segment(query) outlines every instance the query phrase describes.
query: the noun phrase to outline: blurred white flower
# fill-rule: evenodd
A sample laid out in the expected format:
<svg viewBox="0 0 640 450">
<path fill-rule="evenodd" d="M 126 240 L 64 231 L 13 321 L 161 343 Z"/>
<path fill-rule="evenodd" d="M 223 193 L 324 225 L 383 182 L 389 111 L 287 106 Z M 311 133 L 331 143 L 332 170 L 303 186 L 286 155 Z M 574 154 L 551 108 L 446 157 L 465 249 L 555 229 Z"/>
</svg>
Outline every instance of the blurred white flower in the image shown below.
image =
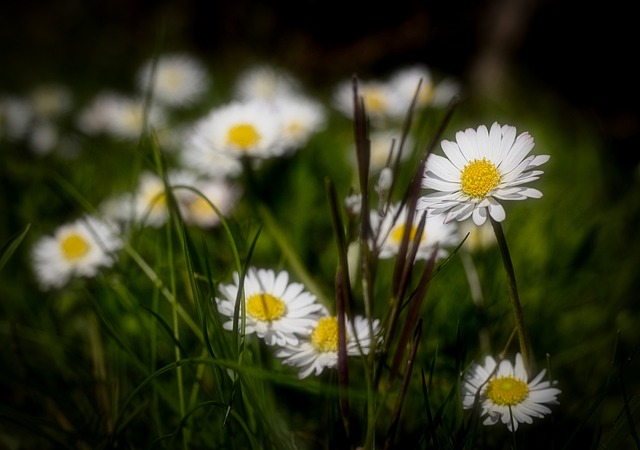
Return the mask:
<svg viewBox="0 0 640 450">
<path fill-rule="evenodd" d="M 195 58 L 187 54 L 174 53 L 162 55 L 155 61 L 150 59 L 142 66 L 137 75 L 138 88 L 145 94 L 151 89 L 153 101 L 169 107 L 178 107 L 193 104 L 205 93 L 209 86 L 209 76 L 203 64 Z"/>
<path fill-rule="evenodd" d="M 65 285 L 73 277 L 92 277 L 96 275 L 100 268 L 112 266 L 116 259 L 114 252 L 122 247 L 122 241 L 115 233 L 112 225 L 96 217 L 88 216 L 59 227 L 52 236 L 46 236 L 39 239 L 35 244 L 32 250 L 34 269 L 40 285 L 42 289 L 59 288 Z"/>
<path fill-rule="evenodd" d="M 379 258 L 384 259 L 393 257 L 398 254 L 407 224 L 408 212 L 406 205 L 399 210 L 400 204 L 395 204 L 390 206 L 385 214 L 381 218 L 378 211 L 371 211 L 370 222 L 375 238 L 374 244 L 379 250 Z M 437 245 L 438 249 L 436 255 L 437 259 L 445 258 L 449 254 L 448 249 L 458 244 L 457 224 L 453 223 L 443 223 L 443 217 L 426 217 L 423 232 L 419 239 L 419 244 L 416 255 L 416 259 L 429 259 Z M 409 232 L 410 243 L 415 239 L 423 212 L 416 211 Z"/>
<path fill-rule="evenodd" d="M 210 179 L 206 180 L 197 180 L 193 187 L 198 190 L 200 195 L 190 190 L 183 190 L 180 195 L 180 205 L 185 223 L 195 225 L 199 227 L 206 228 L 217 226 L 220 222 L 220 218 L 215 210 L 211 206 L 209 202 L 213 204 L 218 210 L 221 215 L 225 217 L 234 209 L 241 193 L 240 188 L 229 181 L 225 179 Z"/>
<path fill-rule="evenodd" d="M 247 69 L 240 74 L 234 86 L 234 92 L 237 99 L 244 101 L 252 101 L 256 100 L 271 101 L 278 98 L 287 97 L 298 94 L 300 90 L 299 82 L 290 74 L 282 69 L 266 64 L 260 64 Z"/>
<path fill-rule="evenodd" d="M 279 96 L 272 101 L 281 117 L 282 129 L 281 145 L 290 151 L 294 151 L 304 146 L 312 135 L 322 129 L 326 123 L 326 117 L 324 109 L 319 103 L 302 96 Z"/>
</svg>

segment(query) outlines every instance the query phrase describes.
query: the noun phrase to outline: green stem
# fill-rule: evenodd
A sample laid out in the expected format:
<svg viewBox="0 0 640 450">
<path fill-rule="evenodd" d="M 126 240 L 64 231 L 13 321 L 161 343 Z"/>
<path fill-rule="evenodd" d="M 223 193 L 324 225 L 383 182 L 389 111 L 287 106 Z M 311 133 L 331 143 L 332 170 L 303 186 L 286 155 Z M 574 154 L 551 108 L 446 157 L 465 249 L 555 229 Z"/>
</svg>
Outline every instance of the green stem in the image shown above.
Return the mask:
<svg viewBox="0 0 640 450">
<path fill-rule="evenodd" d="M 507 286 L 512 305 L 515 323 L 518 334 L 520 348 L 526 369 L 530 373 L 530 360 L 529 343 L 525 327 L 521 304 L 518 293 L 515 275 L 512 262 L 506 240 L 501 224 L 490 217 L 490 221 L 495 233 L 502 258 L 507 278 Z"/>
</svg>

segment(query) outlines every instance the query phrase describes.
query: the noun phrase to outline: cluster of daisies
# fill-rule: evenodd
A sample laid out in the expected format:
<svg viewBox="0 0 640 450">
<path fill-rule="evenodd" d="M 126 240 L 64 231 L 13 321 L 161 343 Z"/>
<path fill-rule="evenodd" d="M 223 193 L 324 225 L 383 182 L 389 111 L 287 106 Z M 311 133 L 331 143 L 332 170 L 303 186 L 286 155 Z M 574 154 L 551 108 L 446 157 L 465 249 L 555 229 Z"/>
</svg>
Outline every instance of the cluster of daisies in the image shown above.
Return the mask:
<svg viewBox="0 0 640 450">
<path fill-rule="evenodd" d="M 42 289 L 61 288 L 75 277 L 92 277 L 115 263 L 130 225 L 160 227 L 169 217 L 169 191 L 185 223 L 200 227 L 214 227 L 233 210 L 243 194 L 236 180 L 248 163 L 257 168 L 266 159 L 287 156 L 305 147 L 312 135 L 326 127 L 327 108 L 304 93 L 300 84 L 289 74 L 265 65 L 251 69 L 239 77 L 228 103 L 207 107 L 202 102 L 211 94 L 211 77 L 202 63 L 185 55 L 165 55 L 145 63 L 136 76 L 136 93 L 130 96 L 110 91 L 99 93 L 79 110 L 72 122 L 83 137 L 106 136 L 122 141 L 138 139 L 146 129 L 152 129 L 163 150 L 172 151 L 177 165 L 162 178 L 152 172 L 142 172 L 134 189 L 105 200 L 99 209 L 100 217 L 85 216 L 59 227 L 51 236 L 42 237 L 33 247 L 34 270 Z M 480 245 L 490 240 L 484 232 L 488 218 L 499 223 L 507 217 L 502 201 L 542 197 L 540 190 L 526 186 L 544 173 L 537 168 L 549 160 L 548 155 L 530 155 L 535 143 L 528 133 L 517 134 L 515 126 L 495 124 L 457 132 L 454 141 L 442 140 L 443 156 L 430 154 L 426 163 L 421 187 L 429 191 L 419 198 L 413 221 L 408 224 L 409 212 L 403 203 L 390 203 L 369 213 L 373 238 L 369 244 L 381 260 L 397 256 L 404 235 L 417 243 L 416 259 L 442 258 L 472 229 Z M 232 284 L 221 284 L 216 302 L 218 312 L 228 319 L 223 327 L 259 336 L 285 364 L 298 367 L 300 379 L 338 365 L 338 320 L 302 284 L 290 281 L 288 273 L 250 267 L 243 277 L 235 272 Z M 417 108 L 445 105 L 460 90 L 454 82 L 434 83 L 428 69 L 419 66 L 398 71 L 385 81 L 360 81 L 359 90 L 371 120 L 371 170 L 380 177 L 376 189 L 381 196 L 390 183 L 391 163 L 400 152 L 395 140 L 409 104 L 415 99 Z M 553 382 L 543 381 L 544 371 L 530 381 L 519 353 L 514 362 L 487 357 L 484 365 L 475 365 L 466 373 L 462 387 L 464 408 L 480 407 L 485 424 L 503 422 L 511 430 L 551 412 L 545 404 L 554 404 L 560 391 Z M 57 147 L 73 148 L 57 132 L 56 121 L 71 111 L 72 97 L 66 89 L 54 85 L 35 91 L 28 99 L 0 97 L 0 139 L 26 140 L 36 153 L 45 154 Z M 380 338 L 380 321 L 357 316 L 346 323 L 346 347 L 348 355 L 366 355 Z M 332 106 L 347 116 L 353 113 L 353 87 L 350 79 L 335 89 Z M 186 123 L 176 119 L 185 109 L 198 105 L 207 111 Z M 347 209 L 355 213 L 362 207 L 357 196 L 347 198 Z M 416 236 L 421 220 L 425 220 L 422 236 Z M 236 312 L 237 301 L 243 301 L 240 317 Z"/>
<path fill-rule="evenodd" d="M 275 356 L 281 359 L 284 364 L 299 368 L 299 378 L 305 378 L 312 374 L 319 375 L 326 369 L 335 368 L 338 363 L 338 321 L 336 315 L 331 315 L 326 307 L 300 283 L 290 281 L 289 274 L 285 271 L 275 272 L 269 269 L 249 267 L 242 281 L 237 271 L 233 275 L 233 283 L 219 285 L 219 295 L 216 299 L 217 308 L 220 314 L 229 319 L 222 325 L 229 330 L 243 330 L 247 334 L 255 334 L 269 346 L 275 348 Z M 380 324 L 376 318 L 371 325 L 366 318 L 357 315 L 345 325 L 346 353 L 351 356 L 365 355 L 369 353 L 373 340 L 380 340 Z M 237 301 L 243 302 L 244 319 L 235 313 Z"/>
</svg>

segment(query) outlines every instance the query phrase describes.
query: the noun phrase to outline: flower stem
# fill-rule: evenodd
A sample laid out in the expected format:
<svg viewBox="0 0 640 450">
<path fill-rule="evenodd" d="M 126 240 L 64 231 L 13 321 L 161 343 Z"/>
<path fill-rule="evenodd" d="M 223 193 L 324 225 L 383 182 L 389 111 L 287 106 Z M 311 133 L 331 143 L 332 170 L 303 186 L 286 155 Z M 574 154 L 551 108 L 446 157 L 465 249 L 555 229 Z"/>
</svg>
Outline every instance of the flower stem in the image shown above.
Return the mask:
<svg viewBox="0 0 640 450">
<path fill-rule="evenodd" d="M 529 343 L 525 327 L 523 314 L 518 292 L 514 270 L 506 240 L 501 224 L 490 217 L 490 221 L 496 237 L 501 254 L 506 274 L 508 290 L 513 310 L 514 318 L 519 340 L 519 344 L 525 366 L 528 372 L 531 370 L 530 361 Z"/>
</svg>

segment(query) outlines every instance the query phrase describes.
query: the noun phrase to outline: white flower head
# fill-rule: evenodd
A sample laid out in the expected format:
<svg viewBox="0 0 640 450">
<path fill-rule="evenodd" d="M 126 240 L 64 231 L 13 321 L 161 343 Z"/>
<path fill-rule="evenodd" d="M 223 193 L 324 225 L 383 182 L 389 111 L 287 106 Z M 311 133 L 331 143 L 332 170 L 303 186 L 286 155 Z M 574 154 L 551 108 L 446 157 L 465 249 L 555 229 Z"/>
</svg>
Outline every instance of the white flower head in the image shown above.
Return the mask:
<svg viewBox="0 0 640 450">
<path fill-rule="evenodd" d="M 270 101 L 282 97 L 286 97 L 297 94 L 300 89 L 299 83 L 295 78 L 285 71 L 276 67 L 265 64 L 256 65 L 246 70 L 239 76 L 234 88 L 236 97 L 241 100 L 245 101 L 250 100 L 257 100 Z"/>
<path fill-rule="evenodd" d="M 234 282 L 230 284 L 221 284 L 218 289 L 222 297 L 216 298 L 217 307 L 219 312 L 230 319 L 223 325 L 225 329 L 232 330 L 233 326 L 234 310 L 237 298 L 244 298 L 246 313 L 246 323 L 245 332 L 249 334 L 254 333 L 269 345 L 297 345 L 299 341 L 298 335 L 307 334 L 314 325 L 318 317 L 326 314 L 326 308 L 316 300 L 316 296 L 306 291 L 303 284 L 289 281 L 289 275 L 285 270 L 277 273 L 269 269 L 258 269 L 251 267 L 246 274 L 243 286 L 240 286 L 239 276 L 236 271 L 233 276 Z M 244 295 L 238 295 L 238 289 L 244 289 Z"/>
<path fill-rule="evenodd" d="M 338 317 L 326 315 L 317 319 L 310 331 L 298 344 L 284 346 L 276 352 L 276 356 L 282 359 L 284 364 L 301 368 L 298 375 L 300 379 L 305 378 L 312 374 L 319 375 L 327 368 L 335 368 L 338 363 Z M 379 320 L 375 319 L 370 327 L 367 319 L 361 316 L 356 316 L 352 322 L 347 321 L 346 332 L 346 350 L 348 355 L 352 356 L 365 355 L 369 353 L 373 339 L 380 339 L 380 327 Z M 373 336 L 369 333 L 373 328 Z"/>
<path fill-rule="evenodd" d="M 280 116 L 272 105 L 263 101 L 249 101 L 245 102 L 234 102 L 220 107 L 212 111 L 195 125 L 193 134 L 188 138 L 189 142 L 188 146 L 215 153 L 220 153 L 236 159 L 243 157 L 266 158 L 282 154 L 284 149 L 279 140 L 282 135 L 282 125 Z"/>
<path fill-rule="evenodd" d="M 204 93 L 209 85 L 209 77 L 207 71 L 200 61 L 189 55 L 177 53 L 160 56 L 155 62 L 152 60 L 148 61 L 142 66 L 137 75 L 138 86 L 144 94 L 151 89 L 153 99 L 158 102 L 169 107 L 178 107 L 195 103 Z"/>
<path fill-rule="evenodd" d="M 116 234 L 111 224 L 97 218 L 89 216 L 61 226 L 52 235 L 40 238 L 35 244 L 32 251 L 34 270 L 42 289 L 59 288 L 63 286 L 73 277 L 92 277 L 96 275 L 100 268 L 112 266 L 116 259 L 114 252 L 122 247 L 122 242 Z"/>
<path fill-rule="evenodd" d="M 325 125 L 326 121 L 325 112 L 323 108 L 319 103 L 300 95 L 294 96 L 293 95 L 276 97 L 273 101 L 281 118 L 282 126 L 282 138 L 281 145 L 286 148 L 294 151 L 304 146 L 312 135 L 322 129 Z"/>
<path fill-rule="evenodd" d="M 379 122 L 393 117 L 396 111 L 401 107 L 408 108 L 409 104 L 403 104 L 403 100 L 399 99 L 395 94 L 390 84 L 382 81 L 374 80 L 358 81 L 358 95 L 362 97 L 369 117 L 372 121 Z M 353 85 L 351 79 L 338 84 L 334 92 L 333 100 L 335 107 L 347 117 L 353 117 L 354 106 L 353 99 Z"/>
<path fill-rule="evenodd" d="M 428 67 L 421 65 L 416 65 L 400 69 L 393 74 L 389 80 L 390 87 L 395 93 L 398 99 L 393 105 L 398 109 L 391 111 L 391 114 L 397 118 L 402 119 L 406 114 L 413 99 L 417 91 L 416 104 L 416 108 L 420 109 L 429 105 L 433 99 L 434 93 L 434 84 L 431 73 Z"/>
<path fill-rule="evenodd" d="M 140 99 L 113 92 L 104 92 L 97 95 L 86 107 L 81 110 L 77 119 L 77 125 L 82 132 L 89 134 L 97 134 L 104 133 L 120 139 L 134 139 L 139 138 L 146 125 L 160 128 L 166 124 L 166 114 L 163 108 L 151 104 L 146 112 L 144 102 Z"/>
<path fill-rule="evenodd" d="M 24 138 L 34 118 L 35 114 L 32 103 L 20 97 L 10 96 L 0 97 L 0 136 L 13 140 L 18 140 Z"/>
<path fill-rule="evenodd" d="M 418 208 L 422 209 L 427 208 L 430 215 L 448 212 L 445 221 L 457 220 L 461 221 L 471 217 L 476 225 L 482 225 L 486 220 L 488 215 L 497 222 L 503 221 L 506 216 L 505 210 L 499 201 L 542 197 L 542 193 L 538 190 L 523 185 L 539 178 L 543 171 L 533 169 L 547 162 L 551 158 L 547 155 L 532 155 L 528 156 L 534 145 L 534 139 L 526 131 L 516 137 L 516 127 L 494 123 L 489 131 L 483 124 L 477 130 L 468 129 L 456 133 L 456 143 L 444 139 L 441 144 L 446 157 L 432 154 L 427 158 L 422 188 L 437 190 L 419 199 Z"/>
<path fill-rule="evenodd" d="M 515 366 L 508 360 L 503 360 L 498 364 L 491 356 L 487 356 L 484 365 L 475 364 L 465 375 L 462 385 L 462 400 L 464 409 L 470 409 L 474 407 L 477 398 L 480 405 L 480 416 L 485 417 L 483 425 L 492 425 L 500 421 L 505 424 L 510 431 L 515 431 L 520 423 L 532 423 L 534 418 L 542 418 L 552 411 L 544 404 L 557 404 L 557 397 L 562 391 L 555 387 L 556 382 L 542 381 L 546 372 L 544 368 L 533 380 L 529 381 L 527 372 L 524 366 L 522 356 L 518 353 L 515 358 Z"/>
<path fill-rule="evenodd" d="M 180 205 L 185 223 L 194 225 L 203 228 L 208 228 L 216 226 L 220 223 L 220 218 L 215 210 L 210 206 L 209 201 L 214 205 L 223 216 L 229 214 L 235 206 L 238 199 L 241 193 L 239 187 L 224 179 L 220 179 L 197 180 L 193 187 L 199 191 L 201 195 L 189 190 L 183 190 L 180 199 Z"/>
<path fill-rule="evenodd" d="M 393 257 L 398 254 L 407 224 L 408 210 L 404 205 L 399 212 L 400 204 L 390 206 L 385 214 L 381 217 L 378 211 L 372 211 L 370 217 L 372 229 L 375 235 L 375 246 L 380 249 L 379 258 L 384 259 Z M 458 240 L 457 227 L 456 223 L 444 223 L 442 217 L 425 217 L 425 223 L 416 254 L 416 259 L 429 259 L 437 245 L 436 259 L 442 259 L 449 255 L 448 248 L 456 246 Z M 410 244 L 416 236 L 423 212 L 416 210 L 409 234 Z"/>
<path fill-rule="evenodd" d="M 388 129 L 382 130 L 375 130 L 370 133 L 370 168 L 373 172 L 379 170 L 386 166 L 393 167 L 399 151 L 401 131 Z M 410 150 L 414 144 L 412 137 L 407 135 L 403 144 L 402 152 L 400 156 L 400 161 L 405 161 L 410 155 Z M 356 164 L 355 157 L 355 150 L 350 153 L 353 155 L 353 163 Z"/>
<path fill-rule="evenodd" d="M 68 87 L 54 83 L 43 84 L 38 85 L 31 90 L 29 94 L 29 98 L 33 106 L 34 114 L 41 119 L 53 119 L 66 113 L 71 109 L 73 100 L 72 94 Z"/>
</svg>

